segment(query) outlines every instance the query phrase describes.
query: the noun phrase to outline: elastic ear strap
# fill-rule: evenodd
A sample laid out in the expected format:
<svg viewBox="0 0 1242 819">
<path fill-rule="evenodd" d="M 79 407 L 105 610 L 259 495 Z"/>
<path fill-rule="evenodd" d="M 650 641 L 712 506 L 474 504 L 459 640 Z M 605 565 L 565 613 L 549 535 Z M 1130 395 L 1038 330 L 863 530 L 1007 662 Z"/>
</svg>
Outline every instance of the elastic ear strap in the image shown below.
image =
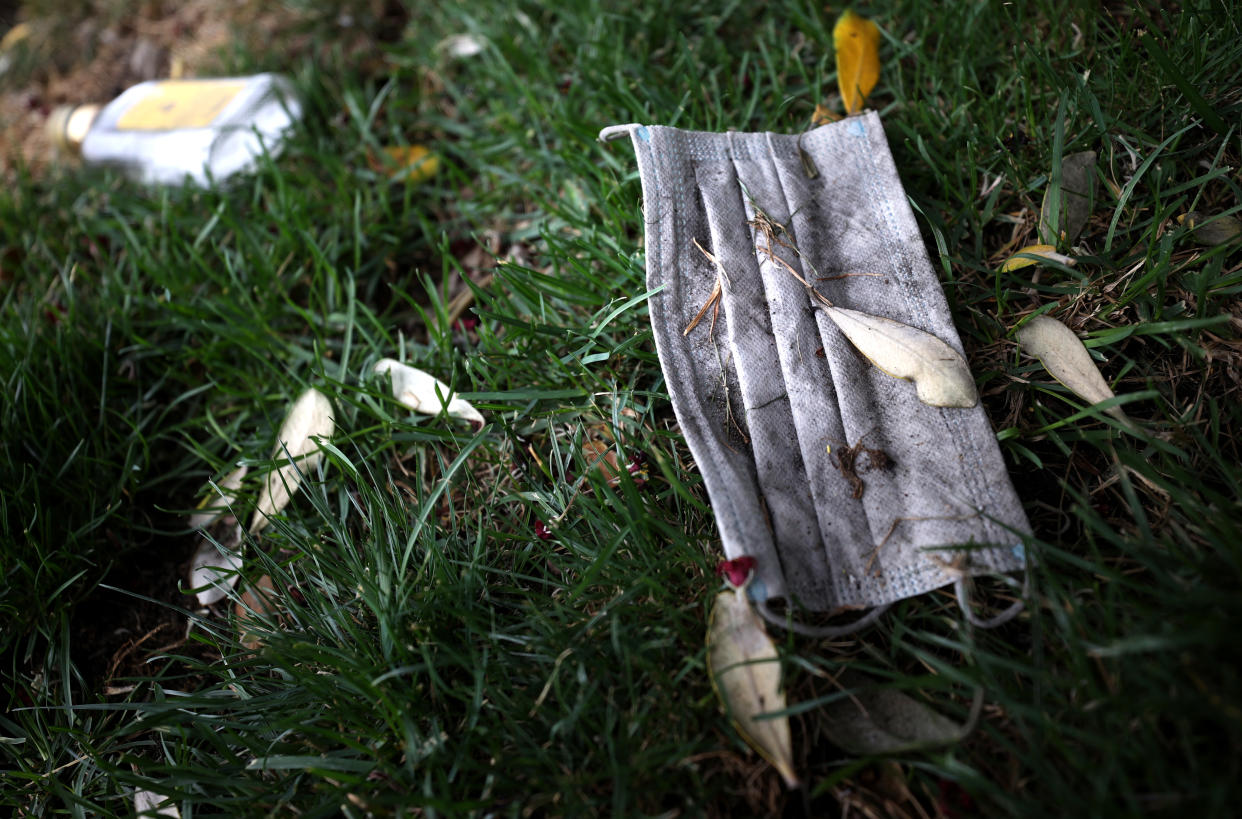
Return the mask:
<svg viewBox="0 0 1242 819">
<path fill-rule="evenodd" d="M 603 127 L 599 133 L 597 140 L 603 142 L 607 142 L 630 135 L 633 131 L 642 126 L 638 123 L 627 123 Z"/>
<path fill-rule="evenodd" d="M 980 619 L 972 610 L 966 585 L 969 579 L 964 573 L 955 580 L 955 590 L 958 604 L 966 619 L 970 624 L 980 628 L 987 629 L 995 628 L 1008 622 L 1018 615 L 1025 607 L 1025 598 L 1029 595 L 1030 577 L 1029 571 L 1024 572 L 1024 577 L 1020 599 L 990 619 Z"/>
<path fill-rule="evenodd" d="M 891 604 L 886 604 L 875 607 L 857 619 L 847 624 L 839 626 L 811 626 L 794 621 L 791 617 L 771 610 L 766 601 L 759 602 L 756 606 L 761 615 L 770 622 L 781 627 L 806 636 L 821 638 L 833 638 L 848 635 L 873 624 L 887 611 Z"/>
</svg>

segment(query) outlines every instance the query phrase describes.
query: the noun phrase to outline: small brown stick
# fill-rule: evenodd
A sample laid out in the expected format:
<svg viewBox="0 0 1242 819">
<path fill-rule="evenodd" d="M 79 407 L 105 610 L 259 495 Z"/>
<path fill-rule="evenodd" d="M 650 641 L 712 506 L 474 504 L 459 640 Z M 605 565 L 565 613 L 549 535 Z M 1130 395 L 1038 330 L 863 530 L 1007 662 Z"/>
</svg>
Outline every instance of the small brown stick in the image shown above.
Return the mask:
<svg viewBox="0 0 1242 819">
<path fill-rule="evenodd" d="M 700 322 L 710 308 L 715 304 L 716 310 L 713 314 L 712 325 L 713 330 L 718 312 L 722 291 L 721 279 L 718 275 L 710 295 L 698 312 L 686 327 L 683 333 L 683 337 L 688 335 Z"/>
<path fill-rule="evenodd" d="M 749 439 L 734 416 L 732 406 L 727 377 L 718 345 L 714 345 L 725 398 L 725 412 L 727 421 L 731 423 L 743 442 L 749 443 Z M 723 283 L 728 277 L 723 265 L 718 257 L 709 252 L 698 243 L 697 239 L 692 238 L 692 242 L 699 251 L 716 266 L 718 273 L 715 296 L 722 292 Z M 716 298 L 712 322 L 708 337 L 714 338 L 714 328 L 722 298 Z M 702 316 L 702 310 L 685 332 L 689 332 Z M 703 311 L 713 300 L 709 297 L 708 304 L 704 305 Z"/>
<path fill-rule="evenodd" d="M 469 306 L 475 301 L 475 290 L 467 285 L 465 290 L 458 293 L 449 303 L 446 308 L 447 320 L 447 328 L 451 329 L 461 317 Z M 489 287 L 495 277 L 489 272 L 474 284 L 477 288 L 484 288 Z"/>
<path fill-rule="evenodd" d="M 978 513 L 967 515 L 945 516 L 905 517 L 895 518 L 888 531 L 879 544 L 874 547 L 870 558 L 864 568 L 864 572 L 869 572 L 881 549 L 888 541 L 894 533 L 900 523 L 937 520 L 950 521 L 961 521 L 968 520 L 978 517 Z M 878 577 L 879 572 L 875 573 Z"/>
<path fill-rule="evenodd" d="M 764 253 L 769 261 L 782 267 L 801 283 L 811 297 L 830 307 L 834 305 L 831 301 L 815 290 L 814 286 L 801 275 L 787 262 L 776 254 L 773 249 L 774 245 L 790 250 L 801 258 L 805 259 L 794 246 L 780 238 L 778 234 L 786 232 L 784 227 L 775 222 L 756 206 L 756 216 L 747 223 L 765 240 L 765 245 L 756 244 L 756 249 Z M 808 266 L 815 272 L 813 267 L 807 262 Z"/>
</svg>

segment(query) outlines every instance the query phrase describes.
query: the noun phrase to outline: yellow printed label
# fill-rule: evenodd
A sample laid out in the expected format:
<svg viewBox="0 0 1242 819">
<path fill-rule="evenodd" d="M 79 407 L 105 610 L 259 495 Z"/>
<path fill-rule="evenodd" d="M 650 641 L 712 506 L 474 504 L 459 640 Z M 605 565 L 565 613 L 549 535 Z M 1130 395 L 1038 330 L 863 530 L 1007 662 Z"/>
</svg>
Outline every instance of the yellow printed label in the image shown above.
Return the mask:
<svg viewBox="0 0 1242 819">
<path fill-rule="evenodd" d="M 152 87 L 147 95 L 127 110 L 119 119 L 116 126 L 117 130 L 167 130 L 208 127 L 245 87 L 245 82 L 204 82 L 200 80 L 164 81 Z"/>
</svg>

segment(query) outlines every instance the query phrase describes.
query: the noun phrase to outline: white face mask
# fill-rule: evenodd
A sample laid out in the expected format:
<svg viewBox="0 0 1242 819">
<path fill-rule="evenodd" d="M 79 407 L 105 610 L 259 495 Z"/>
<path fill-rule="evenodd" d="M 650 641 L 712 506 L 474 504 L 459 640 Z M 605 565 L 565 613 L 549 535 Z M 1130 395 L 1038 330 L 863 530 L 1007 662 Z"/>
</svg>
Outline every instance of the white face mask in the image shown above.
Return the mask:
<svg viewBox="0 0 1242 819">
<path fill-rule="evenodd" d="M 890 603 L 956 582 L 967 618 L 979 625 L 996 624 L 1018 613 L 1020 602 L 987 624 L 966 606 L 965 584 L 970 576 L 1023 570 L 1029 526 L 982 407 L 933 407 L 918 400 L 914 383 L 887 375 L 867 360 L 789 270 L 756 248 L 756 208 L 786 231 L 774 253 L 836 306 L 900 322 L 931 334 L 960 354 L 961 345 L 895 168 L 878 116 L 869 112 L 795 137 L 768 133 L 706 133 L 633 125 L 606 128 L 600 139 L 630 135 L 637 153 L 644 197 L 648 288 L 664 287 L 650 302 L 651 321 L 674 410 L 707 486 L 727 557 L 752 556 L 757 562 L 751 596 L 768 619 L 813 635 L 842 633 L 873 622 Z M 845 627 L 815 628 L 795 622 L 803 612 L 833 613 L 867 611 Z M 684 332 L 711 297 L 721 279 L 720 310 L 709 309 L 694 329 Z M 694 244 L 713 254 L 718 267 Z"/>
</svg>

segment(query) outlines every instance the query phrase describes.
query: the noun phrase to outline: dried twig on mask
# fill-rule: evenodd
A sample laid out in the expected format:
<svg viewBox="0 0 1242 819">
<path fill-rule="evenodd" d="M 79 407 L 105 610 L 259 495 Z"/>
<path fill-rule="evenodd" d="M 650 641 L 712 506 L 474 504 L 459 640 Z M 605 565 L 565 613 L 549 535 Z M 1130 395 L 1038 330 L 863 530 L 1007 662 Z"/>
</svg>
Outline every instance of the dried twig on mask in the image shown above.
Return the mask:
<svg viewBox="0 0 1242 819">
<path fill-rule="evenodd" d="M 714 330 L 723 296 L 723 287 L 727 274 L 719 258 L 702 247 L 697 240 L 692 238 L 693 245 L 710 261 L 715 265 L 718 274 L 712 293 L 698 313 L 683 332 L 684 337 L 699 323 L 709 307 L 714 304 L 713 316 L 709 331 L 709 340 L 713 341 L 725 402 L 726 428 L 730 423 L 743 442 L 749 443 L 749 438 L 734 416 L 727 375 L 718 345 L 714 344 Z"/>
<path fill-rule="evenodd" d="M 712 291 L 700 310 L 683 331 L 683 336 L 688 335 L 700 322 L 708 309 L 714 307 L 711 324 L 709 330 L 709 337 L 714 339 L 714 328 L 719 314 L 722 298 L 724 275 L 723 267 L 718 258 L 704 249 L 697 241 L 697 239 L 691 239 L 695 246 L 703 255 L 717 267 L 718 273 Z"/>
<path fill-rule="evenodd" d="M 861 272 L 840 274 L 833 276 L 819 276 L 818 272 L 810 260 L 806 258 L 796 246 L 781 236 L 789 234 L 785 227 L 774 220 L 755 205 L 755 218 L 746 223 L 756 231 L 757 239 L 762 238 L 765 244 L 756 243 L 756 249 L 764 254 L 769 261 L 782 267 L 799 281 L 813 298 L 828 306 L 833 306 L 832 302 L 816 290 L 812 284 L 774 251 L 774 247 L 784 248 L 798 257 L 814 277 L 816 281 L 830 281 L 855 277 L 870 277 L 883 278 L 882 274 Z"/>
<path fill-rule="evenodd" d="M 899 517 L 895 518 L 888 531 L 880 543 L 875 546 L 869 559 L 864 568 L 864 572 L 870 572 L 873 565 L 880 551 L 892 536 L 900 524 L 904 522 L 935 521 L 962 521 L 969 520 L 979 517 L 978 513 L 966 515 L 945 516 Z M 933 561 L 941 565 L 944 561 L 937 556 L 933 556 Z M 874 575 L 879 576 L 881 570 L 877 569 Z"/>
</svg>

